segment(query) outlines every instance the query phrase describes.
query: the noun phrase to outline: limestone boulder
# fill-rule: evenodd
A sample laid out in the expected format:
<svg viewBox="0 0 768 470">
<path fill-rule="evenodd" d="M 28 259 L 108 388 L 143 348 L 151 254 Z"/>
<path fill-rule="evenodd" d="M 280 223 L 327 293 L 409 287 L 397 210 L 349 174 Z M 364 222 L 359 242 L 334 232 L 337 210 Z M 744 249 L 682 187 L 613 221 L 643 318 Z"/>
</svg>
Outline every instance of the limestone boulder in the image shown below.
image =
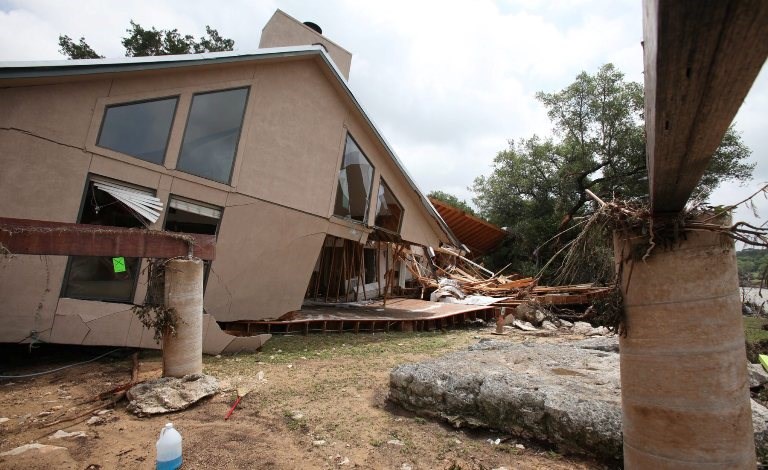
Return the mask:
<svg viewBox="0 0 768 470">
<path fill-rule="evenodd" d="M 422 415 L 443 419 L 458 427 L 463 426 L 490 428 L 517 436 L 551 443 L 561 452 L 592 456 L 611 465 L 618 464 L 622 458 L 622 422 L 618 340 L 615 336 L 593 338 L 561 344 L 483 340 L 468 349 L 423 362 L 397 366 L 390 373 L 389 399 L 404 408 Z M 756 447 L 759 456 L 768 456 L 768 410 L 753 400 L 752 405 Z"/>
<path fill-rule="evenodd" d="M 127 410 L 139 416 L 146 416 L 167 413 L 182 410 L 202 399 L 218 392 L 219 386 L 216 378 L 203 374 L 192 374 L 180 378 L 166 377 L 142 383 L 135 386 L 128 390 L 127 395 L 129 402 Z"/>
</svg>

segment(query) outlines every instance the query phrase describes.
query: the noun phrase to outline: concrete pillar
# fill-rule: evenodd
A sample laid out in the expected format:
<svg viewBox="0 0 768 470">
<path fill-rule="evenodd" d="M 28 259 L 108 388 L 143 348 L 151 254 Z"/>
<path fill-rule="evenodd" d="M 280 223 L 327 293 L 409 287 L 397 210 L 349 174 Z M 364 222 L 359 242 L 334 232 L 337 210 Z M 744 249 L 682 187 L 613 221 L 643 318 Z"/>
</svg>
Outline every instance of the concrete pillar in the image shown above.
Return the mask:
<svg viewBox="0 0 768 470">
<path fill-rule="evenodd" d="M 627 336 L 620 339 L 622 401 L 625 469 L 674 469 L 755 468 L 755 450 L 746 366 L 745 341 L 741 311 L 734 243 L 731 239 L 712 232 L 689 232 L 681 243 L 665 248 L 660 239 L 645 262 L 640 259 L 647 249 L 648 237 L 635 234 L 617 233 L 615 239 L 617 261 L 622 264 L 622 288 L 625 306 Z"/>
<path fill-rule="evenodd" d="M 165 305 L 175 309 L 178 316 L 177 335 L 163 338 L 163 376 L 180 377 L 185 375 L 202 373 L 202 341 L 203 331 L 202 327 L 203 311 L 203 263 L 200 259 L 175 259 L 168 262 L 165 269 Z"/>
</svg>

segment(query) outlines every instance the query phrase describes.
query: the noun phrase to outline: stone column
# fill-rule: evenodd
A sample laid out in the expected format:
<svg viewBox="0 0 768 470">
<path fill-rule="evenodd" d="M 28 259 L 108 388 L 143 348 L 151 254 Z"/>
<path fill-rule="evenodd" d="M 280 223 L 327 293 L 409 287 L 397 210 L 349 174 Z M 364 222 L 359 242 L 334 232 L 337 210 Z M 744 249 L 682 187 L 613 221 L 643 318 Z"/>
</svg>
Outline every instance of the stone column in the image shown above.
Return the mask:
<svg viewBox="0 0 768 470">
<path fill-rule="evenodd" d="M 175 259 L 168 262 L 165 268 L 165 305 L 176 310 L 178 322 L 176 336 L 163 337 L 163 376 L 180 377 L 190 374 L 202 374 L 202 352 L 203 286 L 203 262 L 195 257 L 190 259 Z"/>
<path fill-rule="evenodd" d="M 621 266 L 627 336 L 620 339 L 622 401 L 625 469 L 674 469 L 755 468 L 755 451 L 746 365 L 745 340 L 741 310 L 734 242 L 716 232 L 685 232 L 685 240 L 665 246 L 661 239 L 644 262 L 641 258 L 648 248 L 648 236 L 629 233 L 615 233 L 616 260 Z"/>
</svg>

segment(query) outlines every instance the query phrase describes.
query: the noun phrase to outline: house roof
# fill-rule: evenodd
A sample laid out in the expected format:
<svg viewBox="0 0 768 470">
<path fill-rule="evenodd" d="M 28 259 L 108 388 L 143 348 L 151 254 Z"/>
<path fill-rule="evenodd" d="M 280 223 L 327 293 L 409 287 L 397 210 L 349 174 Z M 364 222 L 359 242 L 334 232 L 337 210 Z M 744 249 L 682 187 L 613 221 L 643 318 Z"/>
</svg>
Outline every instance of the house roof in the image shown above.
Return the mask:
<svg viewBox="0 0 768 470">
<path fill-rule="evenodd" d="M 496 226 L 486 221 L 474 216 L 434 198 L 429 198 L 434 207 L 461 242 L 467 246 L 473 255 L 481 255 L 486 254 L 498 246 L 508 233 Z"/>
<path fill-rule="evenodd" d="M 394 151 L 351 90 L 346 80 L 326 51 L 319 45 L 266 48 L 249 51 L 214 52 L 195 54 L 137 57 L 49 61 L 26 61 L 0 62 L 0 88 L 26 85 L 29 81 L 125 72 L 169 69 L 274 59 L 279 58 L 291 58 L 312 57 L 321 59 L 364 119 L 417 195 L 426 210 L 435 220 L 455 246 L 461 246 L 459 241 L 426 196 L 420 191 Z"/>
</svg>

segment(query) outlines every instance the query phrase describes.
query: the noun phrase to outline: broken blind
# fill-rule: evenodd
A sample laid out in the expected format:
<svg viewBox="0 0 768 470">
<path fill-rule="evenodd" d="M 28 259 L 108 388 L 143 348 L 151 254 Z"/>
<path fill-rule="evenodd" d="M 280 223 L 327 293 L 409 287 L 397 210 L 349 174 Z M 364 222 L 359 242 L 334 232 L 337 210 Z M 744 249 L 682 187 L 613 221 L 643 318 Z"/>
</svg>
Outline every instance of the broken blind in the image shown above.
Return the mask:
<svg viewBox="0 0 768 470">
<path fill-rule="evenodd" d="M 97 180 L 93 180 L 94 187 L 109 194 L 144 219 L 150 223 L 155 223 L 158 219 L 163 209 L 163 202 L 152 194 L 146 191 L 105 181 Z"/>
</svg>

